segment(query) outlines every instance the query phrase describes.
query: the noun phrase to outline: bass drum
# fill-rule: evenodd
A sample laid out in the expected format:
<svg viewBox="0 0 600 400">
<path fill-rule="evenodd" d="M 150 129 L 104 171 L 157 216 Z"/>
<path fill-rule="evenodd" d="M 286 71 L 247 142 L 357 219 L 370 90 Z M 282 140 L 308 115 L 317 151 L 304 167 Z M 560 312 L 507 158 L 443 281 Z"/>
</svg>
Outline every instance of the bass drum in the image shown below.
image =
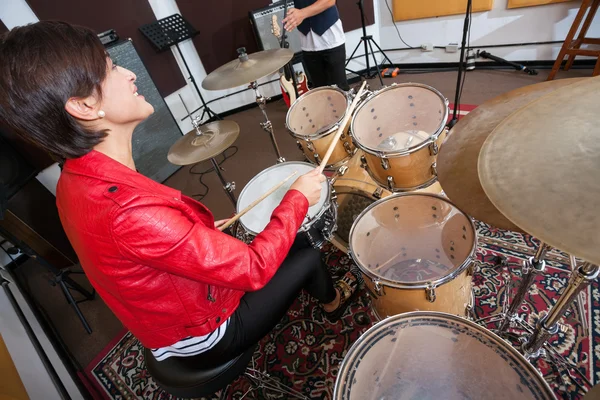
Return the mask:
<svg viewBox="0 0 600 400">
<path fill-rule="evenodd" d="M 331 179 L 332 189 L 332 199 L 338 204 L 337 217 L 337 230 L 329 241 L 343 252 L 348 253 L 349 236 L 352 225 L 358 216 L 369 206 L 376 201 L 392 194 L 390 191 L 378 185 L 371 177 L 365 168 L 361 164 L 361 158 L 364 154 L 360 149 L 353 158 L 345 165 L 339 168 L 334 174 Z M 428 187 L 414 191 L 443 195 L 443 191 L 441 185 L 436 181 Z"/>
</svg>

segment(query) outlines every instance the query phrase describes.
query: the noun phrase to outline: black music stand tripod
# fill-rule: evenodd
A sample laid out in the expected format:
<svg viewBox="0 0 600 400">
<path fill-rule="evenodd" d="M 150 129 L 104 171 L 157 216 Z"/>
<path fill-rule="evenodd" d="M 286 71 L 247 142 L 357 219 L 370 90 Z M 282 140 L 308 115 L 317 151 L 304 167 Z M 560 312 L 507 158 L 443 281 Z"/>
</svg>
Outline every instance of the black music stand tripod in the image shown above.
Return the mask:
<svg viewBox="0 0 600 400">
<path fill-rule="evenodd" d="M 377 48 L 389 65 L 393 66 L 392 62 L 386 54 L 376 42 L 371 35 L 367 35 L 366 27 L 366 23 L 363 4 L 363 0 L 358 0 L 357 4 L 360 10 L 363 35 L 349 58 L 345 65 L 346 70 L 359 76 L 362 76 L 366 78 L 372 78 L 375 76 L 371 72 L 370 60 L 369 57 L 373 57 L 373 62 L 377 72 L 377 75 L 380 81 L 381 86 L 384 86 L 381 74 L 381 69 L 378 63 L 373 50 L 373 45 Z M 361 43 L 364 44 L 364 53 L 366 68 L 364 72 L 360 73 L 347 68 L 348 65 L 361 45 Z"/>
<path fill-rule="evenodd" d="M 175 14 L 170 16 L 140 27 L 140 30 L 158 52 L 161 52 L 171 48 L 171 46 L 175 45 L 189 75 L 189 79 L 192 83 L 201 101 L 202 106 L 192 112 L 192 114 L 201 109 L 203 110 L 200 119 L 201 120 L 208 114 L 208 120 L 204 122 L 223 119 L 219 115 L 211 110 L 204 99 L 179 46 L 180 43 L 188 39 L 191 39 L 199 33 L 190 23 L 183 19 L 180 14 Z"/>
</svg>

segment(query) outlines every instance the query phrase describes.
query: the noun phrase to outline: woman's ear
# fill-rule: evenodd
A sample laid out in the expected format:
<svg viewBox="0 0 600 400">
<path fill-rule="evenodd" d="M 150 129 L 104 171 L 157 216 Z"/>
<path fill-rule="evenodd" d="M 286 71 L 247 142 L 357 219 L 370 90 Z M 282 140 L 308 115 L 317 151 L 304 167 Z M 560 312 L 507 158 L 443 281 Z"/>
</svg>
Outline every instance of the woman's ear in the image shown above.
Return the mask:
<svg viewBox="0 0 600 400">
<path fill-rule="evenodd" d="M 97 120 L 105 116 L 103 111 L 98 107 L 100 106 L 98 102 L 93 96 L 90 96 L 85 98 L 81 98 L 73 97 L 68 100 L 65 105 L 65 110 L 71 115 L 76 118 L 80 120 L 90 121 Z"/>
</svg>

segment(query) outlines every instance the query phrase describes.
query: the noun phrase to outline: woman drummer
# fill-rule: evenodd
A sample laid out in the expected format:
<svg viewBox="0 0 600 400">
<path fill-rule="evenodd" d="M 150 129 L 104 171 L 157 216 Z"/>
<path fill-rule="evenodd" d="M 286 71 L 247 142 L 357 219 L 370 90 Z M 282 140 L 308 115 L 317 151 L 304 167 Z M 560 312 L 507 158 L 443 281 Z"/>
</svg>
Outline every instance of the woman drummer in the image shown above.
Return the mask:
<svg viewBox="0 0 600 400">
<path fill-rule="evenodd" d="M 340 317 L 355 293 L 356 278 L 349 273 L 334 285 L 318 251 L 295 239 L 309 206 L 318 202 L 324 177 L 315 170 L 297 179 L 275 210 L 267 227 L 248 245 L 216 229 L 226 221 L 215 221 L 210 211 L 201 204 L 173 189 L 157 183 L 137 172 L 132 155 L 132 135 L 135 127 L 153 113 L 153 108 L 137 90 L 135 73 L 116 65 L 108 56 L 97 36 L 89 29 L 60 22 L 45 21 L 14 29 L 0 38 L 0 116 L 22 137 L 40 146 L 64 163 L 57 189 L 57 205 L 62 224 L 88 278 L 105 302 L 128 329 L 160 360 L 173 356 L 194 356 L 204 365 L 228 361 L 253 346 L 277 324 L 303 288 L 322 303 L 323 310 L 331 322 Z"/>
</svg>

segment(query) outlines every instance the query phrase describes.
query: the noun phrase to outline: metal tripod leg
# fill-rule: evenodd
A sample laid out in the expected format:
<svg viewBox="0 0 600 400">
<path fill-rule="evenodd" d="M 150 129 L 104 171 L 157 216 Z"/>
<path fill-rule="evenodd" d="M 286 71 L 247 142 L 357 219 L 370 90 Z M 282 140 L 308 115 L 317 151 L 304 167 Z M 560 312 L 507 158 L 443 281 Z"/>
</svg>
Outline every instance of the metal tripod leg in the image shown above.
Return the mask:
<svg viewBox="0 0 600 400">
<path fill-rule="evenodd" d="M 587 288 L 591 283 L 595 279 L 600 275 L 600 267 L 585 261 L 571 277 L 567 285 L 554 306 L 549 311 L 547 315 L 539 320 L 532 335 L 523 346 L 523 350 L 525 357 L 529 359 L 538 357 L 544 354 L 544 349 L 542 348 L 550 337 L 558 332 L 559 328 L 558 322 L 562 317 L 581 291 Z"/>
<path fill-rule="evenodd" d="M 237 205 L 237 201 L 233 192 L 235 189 L 235 182 L 228 182 L 224 177 L 221 172 L 221 168 L 218 163 L 214 158 L 210 158 L 211 162 L 215 171 L 221 182 L 225 191 L 225 192 L 235 208 Z"/>
<path fill-rule="evenodd" d="M 258 90 L 258 86 L 256 81 L 252 81 L 249 86 L 255 91 L 256 101 L 266 121 L 260 123 L 261 127 L 268 133 L 269 133 L 271 141 L 277 156 L 277 163 L 285 162 L 285 158 L 282 156 L 279 148 L 274 134 L 274 130 L 271 122 L 268 117 L 266 110 L 266 102 L 270 99 L 263 96 Z"/>
<path fill-rule="evenodd" d="M 535 281 L 536 276 L 545 271 L 545 262 L 543 259 L 550 247 L 542 242 L 537 249 L 535 255 L 526 261 L 524 263 L 524 274 L 519 288 L 499 329 L 499 332 L 503 332 L 507 330 L 512 322 L 519 318 L 518 312 L 529 290 Z"/>
</svg>

